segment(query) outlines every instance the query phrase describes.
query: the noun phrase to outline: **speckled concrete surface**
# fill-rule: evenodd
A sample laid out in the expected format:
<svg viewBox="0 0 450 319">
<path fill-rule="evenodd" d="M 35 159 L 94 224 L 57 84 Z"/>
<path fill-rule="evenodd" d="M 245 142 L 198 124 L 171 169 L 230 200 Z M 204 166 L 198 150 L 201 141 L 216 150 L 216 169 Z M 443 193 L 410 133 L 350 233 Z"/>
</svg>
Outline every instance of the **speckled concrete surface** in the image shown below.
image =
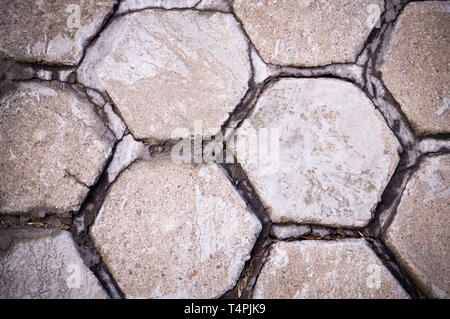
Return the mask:
<svg viewBox="0 0 450 319">
<path fill-rule="evenodd" d="M 336 241 L 318 241 L 282 242 L 272 245 L 269 255 L 256 284 L 253 297 L 257 299 L 264 298 L 327 298 L 336 299 L 350 298 L 354 299 L 361 298 L 392 298 L 396 299 L 409 297 L 406 293 L 373 252 L 368 246 L 364 239 L 355 240 L 349 239 Z"/>
<path fill-rule="evenodd" d="M 261 229 L 261 225 L 255 216 L 247 210 L 244 203 L 230 183 L 215 165 L 195 166 L 188 164 L 175 164 L 169 158 L 151 161 L 142 161 L 134 164 L 122 173 L 110 189 L 102 207 L 91 230 L 93 240 L 125 295 L 130 298 L 213 298 L 218 297 L 233 287 L 238 278 Z"/>
<path fill-rule="evenodd" d="M 0 199 L 0 212 L 13 214 L 30 213 L 42 214 L 49 213 L 63 213 L 78 210 L 91 186 L 95 183 L 111 153 L 115 137 L 105 125 L 85 96 L 78 93 L 68 85 L 55 82 L 34 81 L 20 83 L 16 88 L 6 91 L 0 99 L 0 151 L 2 155 L 0 159 Z"/>
<path fill-rule="evenodd" d="M 183 137 L 182 133 L 174 134 L 176 128 L 187 128 L 193 132 L 194 121 L 201 121 L 206 128 L 219 128 L 247 90 L 250 76 L 250 64 L 247 52 L 247 42 L 237 22 L 231 14 L 183 11 L 146 10 L 117 18 L 102 34 L 94 46 L 88 50 L 86 57 L 77 72 L 79 80 L 87 86 L 102 89 L 108 92 L 135 138 L 164 140 Z"/>
<path fill-rule="evenodd" d="M 51 64 L 77 65 L 81 59 L 87 41 L 98 32 L 107 15 L 111 13 L 115 0 L 90 1 L 74 0 L 69 3 L 64 0 L 48 1 L 34 0 L 25 2 L 21 1 L 1 1 L 0 6 L 0 11 L 2 15 L 0 22 L 0 55 L 24 62 L 35 62 Z"/>
<path fill-rule="evenodd" d="M 443 1 L 408 3 L 395 25 L 395 28 L 383 56 L 384 61 L 381 67 L 382 78 L 388 88 L 400 104 L 401 109 L 405 113 L 413 127 L 419 134 L 444 133 L 450 132 L 450 88 L 448 84 L 450 76 L 450 42 L 448 30 L 450 29 L 450 3 Z"/>
<path fill-rule="evenodd" d="M 316 223 L 335 226 L 365 226 L 371 218 L 371 214 L 398 163 L 398 142 L 385 123 L 382 117 L 370 101 L 356 86 L 343 81 L 332 79 L 281 79 L 262 94 L 248 119 L 239 129 L 238 134 L 251 136 L 251 132 L 268 127 L 279 128 L 279 151 L 271 161 L 253 163 L 247 148 L 236 147 L 237 157 L 256 189 L 274 222 Z"/>
<path fill-rule="evenodd" d="M 450 155 L 425 157 L 417 170 L 407 185 L 396 215 L 386 234 L 386 243 L 395 253 L 404 266 L 408 268 L 424 289 L 437 298 L 448 298 L 450 287 L 448 279 L 450 275 L 449 262 L 450 218 L 449 214 L 450 208 Z"/>
<path fill-rule="evenodd" d="M 233 6 L 236 14 L 242 22 L 244 28 L 260 53 L 265 62 L 280 65 L 312 66 L 336 63 L 354 62 L 358 53 L 362 50 L 365 41 L 375 24 L 370 20 L 373 14 L 378 15 L 384 11 L 384 0 L 332 1 L 290 0 L 285 1 L 253 0 L 235 0 Z"/>
<path fill-rule="evenodd" d="M 78 299 L 107 298 L 107 294 L 103 289 L 97 279 L 84 263 L 79 254 L 76 246 L 69 233 L 65 231 L 47 230 L 34 230 L 23 231 L 0 230 L 0 298 L 49 299 Z"/>
</svg>

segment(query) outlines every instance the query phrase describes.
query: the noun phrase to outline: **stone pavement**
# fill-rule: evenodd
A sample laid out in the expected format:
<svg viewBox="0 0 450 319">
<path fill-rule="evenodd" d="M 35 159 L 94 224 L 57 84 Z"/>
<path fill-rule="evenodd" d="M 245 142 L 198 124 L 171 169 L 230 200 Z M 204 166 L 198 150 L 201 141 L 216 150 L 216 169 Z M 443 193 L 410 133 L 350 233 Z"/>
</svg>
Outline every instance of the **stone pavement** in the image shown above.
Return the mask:
<svg viewBox="0 0 450 319">
<path fill-rule="evenodd" d="M 450 184 L 450 86 L 450 2 L 390 0 L 319 1 L 311 0 L 166 0 L 32 1 L 26 6 L 20 0 L 0 1 L 0 257 L 0 298 L 449 298 Z"/>
</svg>

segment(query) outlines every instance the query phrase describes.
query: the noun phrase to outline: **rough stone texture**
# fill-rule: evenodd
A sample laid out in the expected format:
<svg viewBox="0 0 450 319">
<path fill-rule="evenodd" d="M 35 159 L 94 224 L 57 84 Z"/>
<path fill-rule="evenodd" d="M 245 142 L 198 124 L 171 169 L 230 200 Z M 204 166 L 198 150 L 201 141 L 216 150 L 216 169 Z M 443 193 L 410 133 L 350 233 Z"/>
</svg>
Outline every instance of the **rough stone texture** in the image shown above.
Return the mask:
<svg viewBox="0 0 450 319">
<path fill-rule="evenodd" d="M 369 9 L 375 4 L 381 13 L 384 11 L 384 2 L 380 0 L 357 0 L 349 2 L 344 0 L 328 1 L 296 0 L 273 1 L 263 0 L 235 0 L 233 5 L 235 13 L 242 22 L 245 30 L 265 61 L 272 64 L 304 66 L 324 65 L 333 63 L 354 62 L 358 53 L 362 50 L 364 43 L 372 29 L 374 24 L 370 19 L 375 13 Z"/>
<path fill-rule="evenodd" d="M 252 162 L 252 158 L 239 145 L 236 147 L 237 157 L 255 187 L 274 222 L 285 222 L 314 223 L 335 226 L 365 226 L 370 219 L 373 211 L 398 162 L 398 143 L 381 116 L 367 97 L 354 85 L 340 80 L 330 79 L 282 79 L 264 92 L 259 99 L 252 113 L 238 131 L 238 135 L 251 136 L 251 131 L 269 127 L 273 133 L 277 127 L 279 135 L 279 153 L 275 152 L 276 147 L 271 146 L 269 157 L 261 149 L 257 163 Z"/>
<path fill-rule="evenodd" d="M 272 245 L 268 258 L 256 283 L 253 298 L 312 298 L 316 299 L 337 298 L 408 298 L 407 294 L 393 276 L 385 267 L 363 239 L 354 240 L 322 241 L 280 242 Z"/>
<path fill-rule="evenodd" d="M 122 0 L 119 7 L 117 11 L 118 14 L 132 11 L 137 10 L 141 10 L 147 8 L 162 8 L 166 9 L 181 8 L 190 8 L 194 7 L 199 0 Z"/>
<path fill-rule="evenodd" d="M 134 162 L 138 158 L 150 158 L 148 147 L 143 144 L 143 143 L 135 141 L 132 136 L 128 134 L 117 144 L 115 152 L 111 161 L 107 169 L 108 181 L 113 182 L 117 177 L 121 171 Z"/>
<path fill-rule="evenodd" d="M 78 79 L 87 86 L 108 92 L 134 137 L 138 139 L 154 138 L 162 140 L 172 138 L 184 137 L 183 133 L 171 135 L 175 128 L 188 128 L 193 135 L 194 120 L 201 120 L 204 128 L 219 128 L 246 92 L 251 71 L 247 52 L 248 46 L 238 24 L 231 14 L 198 12 L 186 10 L 180 11 L 145 10 L 140 12 L 125 15 L 115 19 L 101 35 L 93 47 L 88 50 L 86 57 L 78 71 Z"/>
<path fill-rule="evenodd" d="M 450 132 L 450 88 L 448 84 L 450 76 L 450 39 L 449 35 L 450 23 L 450 2 L 442 1 L 428 1 L 408 4 L 397 20 L 389 44 L 388 49 L 384 54 L 384 62 L 381 68 L 383 81 L 399 103 L 402 110 L 407 116 L 416 132 L 420 134 L 446 132 Z"/>
<path fill-rule="evenodd" d="M 88 186 L 94 184 L 111 152 L 114 141 L 113 135 L 105 126 L 99 116 L 95 113 L 93 105 L 88 102 L 87 98 L 74 91 L 70 86 L 51 82 L 20 82 L 17 87 L 6 92 L 0 98 L 0 159 L 0 213 L 21 213 L 25 212 L 36 213 L 62 213 L 77 210 L 88 191 Z"/>
<path fill-rule="evenodd" d="M 20 298 L 31 299 L 63 299 L 72 298 L 76 299 L 107 298 L 107 295 L 96 278 L 89 269 L 85 266 L 69 233 L 65 231 L 28 229 L 30 230 L 15 230 L 11 231 L 5 230 L 0 230 L 0 299 L 16 299 Z"/>
<path fill-rule="evenodd" d="M 332 231 L 329 229 L 324 228 L 316 226 L 314 226 L 310 235 L 312 237 L 326 238 L 331 235 Z"/>
<path fill-rule="evenodd" d="M 113 133 L 116 138 L 118 140 L 122 138 L 126 130 L 126 126 L 124 122 L 122 120 L 114 111 L 111 105 L 112 104 L 107 103 L 104 107 L 103 109 L 106 119 L 107 124 L 109 128 Z"/>
<path fill-rule="evenodd" d="M 311 232 L 311 227 L 307 225 L 298 225 L 292 224 L 290 225 L 273 225 L 271 231 L 271 235 L 278 239 L 282 240 L 287 239 L 294 238 L 298 238 Z"/>
<path fill-rule="evenodd" d="M 206 10 L 217 10 L 223 12 L 230 12 L 231 8 L 227 0 L 201 0 L 196 7 L 197 9 Z"/>
<path fill-rule="evenodd" d="M 46 1 L 38 0 L 25 1 L 17 0 L 7 0 L 0 2 L 0 42 L 0 55 L 5 57 L 24 62 L 34 62 L 54 64 L 77 65 L 81 58 L 86 41 L 97 33 L 106 17 L 111 12 L 115 1 L 111 0 L 92 1 L 76 0 L 69 1 L 61 0 Z M 77 12 L 75 6 L 79 7 L 79 28 L 77 24 Z"/>
<path fill-rule="evenodd" d="M 261 227 L 257 218 L 247 210 L 243 201 L 223 174 L 215 165 L 194 166 L 190 164 L 177 164 L 168 158 L 158 160 L 137 162 L 124 171 L 110 188 L 103 205 L 91 229 L 91 236 L 119 286 L 127 298 L 209 298 L 218 297 L 234 286 L 255 242 Z"/>
<path fill-rule="evenodd" d="M 257 83 L 261 83 L 265 81 L 268 77 L 276 75 L 276 71 L 272 69 L 271 70 L 272 65 L 267 65 L 261 58 L 254 48 L 251 51 L 252 62 L 254 70 L 254 81 Z"/>
<path fill-rule="evenodd" d="M 416 278 L 422 287 L 429 295 L 439 298 L 449 298 L 450 286 L 449 280 L 450 276 L 449 264 L 450 220 L 449 216 L 450 206 L 450 155 L 424 158 L 417 172 L 412 176 L 405 189 L 395 217 L 386 234 L 386 243 L 398 258 L 399 262 Z"/>
</svg>

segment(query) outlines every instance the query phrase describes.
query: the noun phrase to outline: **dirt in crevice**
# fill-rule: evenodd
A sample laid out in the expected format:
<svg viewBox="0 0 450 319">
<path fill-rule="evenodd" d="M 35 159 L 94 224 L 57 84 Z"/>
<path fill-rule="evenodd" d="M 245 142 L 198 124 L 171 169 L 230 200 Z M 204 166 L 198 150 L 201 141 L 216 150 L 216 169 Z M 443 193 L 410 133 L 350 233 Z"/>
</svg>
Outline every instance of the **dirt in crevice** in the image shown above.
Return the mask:
<svg viewBox="0 0 450 319">
<path fill-rule="evenodd" d="M 254 285 L 265 260 L 266 252 L 267 248 L 271 241 L 269 237 L 272 224 L 271 220 L 240 164 L 236 163 L 233 164 L 227 163 L 221 166 L 230 182 L 235 186 L 238 192 L 246 203 L 251 212 L 255 214 L 261 223 L 262 227 L 261 231 L 254 245 L 250 255 L 250 259 L 246 263 L 239 279 L 234 288 L 225 293 L 222 298 L 232 299 L 237 298 L 245 299 L 250 298 Z"/>
</svg>

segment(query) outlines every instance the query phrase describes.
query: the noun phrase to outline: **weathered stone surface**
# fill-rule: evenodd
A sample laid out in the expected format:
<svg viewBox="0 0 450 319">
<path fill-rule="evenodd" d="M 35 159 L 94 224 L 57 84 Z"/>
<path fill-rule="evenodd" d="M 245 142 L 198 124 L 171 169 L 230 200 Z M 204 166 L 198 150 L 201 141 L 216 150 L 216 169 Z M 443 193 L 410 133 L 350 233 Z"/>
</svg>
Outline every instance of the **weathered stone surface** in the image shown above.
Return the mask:
<svg viewBox="0 0 450 319">
<path fill-rule="evenodd" d="M 231 10 L 229 3 L 225 0 L 201 0 L 196 6 L 197 9 L 206 10 L 217 10 L 223 12 L 230 12 Z"/>
<path fill-rule="evenodd" d="M 277 74 L 276 70 L 274 70 L 275 67 L 271 65 L 268 65 L 264 62 L 256 51 L 256 50 L 252 48 L 251 53 L 252 61 L 254 72 L 254 81 L 257 83 L 261 83 L 265 81 L 268 77 L 273 76 Z"/>
<path fill-rule="evenodd" d="M 150 158 L 149 150 L 147 146 L 140 142 L 135 141 L 132 136 L 128 133 L 117 145 L 113 157 L 107 169 L 108 180 L 110 183 L 114 181 L 122 170 L 123 170 L 137 159 L 140 158 Z"/>
<path fill-rule="evenodd" d="M 307 225 L 298 225 L 292 224 L 290 225 L 273 225 L 271 231 L 271 235 L 278 239 L 282 239 L 281 240 L 285 239 L 298 238 L 311 232 L 311 227 Z"/>
<path fill-rule="evenodd" d="M 122 0 L 119 7 L 117 11 L 118 14 L 132 11 L 137 10 L 141 10 L 147 8 L 162 8 L 166 9 L 181 8 L 190 8 L 194 7 L 199 0 Z"/>
<path fill-rule="evenodd" d="M 391 36 L 388 48 L 384 54 L 384 62 L 381 68 L 383 81 L 399 103 L 402 110 L 407 116 L 416 132 L 420 134 L 444 132 L 450 132 L 450 88 L 448 84 L 450 76 L 450 39 L 449 35 L 450 23 L 450 2 L 442 1 L 427 1 L 408 4 L 399 17 Z"/>
<path fill-rule="evenodd" d="M 381 116 L 367 97 L 354 85 L 340 80 L 330 79 L 282 79 L 264 92 L 259 99 L 251 115 L 238 130 L 238 135 L 251 136 L 252 131 L 267 128 L 271 129 L 270 134 L 276 137 L 274 129 L 278 129 L 279 137 L 279 152 L 276 154 L 276 146 L 269 146 L 271 155 L 267 156 L 260 146 L 258 163 L 253 162 L 247 149 L 243 150 L 237 146 L 237 157 L 255 187 L 274 222 L 285 222 L 314 223 L 335 226 L 365 226 L 370 219 L 373 211 L 398 162 L 397 147 L 398 143 Z"/>
<path fill-rule="evenodd" d="M 358 53 L 362 50 L 364 43 L 372 29 L 374 24 L 372 17 L 376 17 L 379 11 L 380 15 L 384 10 L 384 2 L 380 0 L 358 0 L 349 2 L 344 0 L 328 1 L 296 0 L 275 1 L 259 0 L 236 0 L 233 5 L 235 13 L 242 22 L 243 26 L 264 60 L 269 63 L 284 65 L 309 66 L 348 62 L 354 62 Z"/>
<path fill-rule="evenodd" d="M 324 241 L 280 242 L 272 245 L 268 258 L 256 283 L 252 298 L 318 298 L 322 299 L 329 298 L 409 298 L 406 293 L 397 281 L 385 267 L 363 239 L 350 240 Z"/>
<path fill-rule="evenodd" d="M 232 14 L 216 13 L 206 13 L 188 10 L 176 11 L 154 10 L 145 10 L 140 12 L 125 15 L 118 18 L 106 28 L 94 45 L 88 51 L 78 72 L 78 79 L 87 86 L 108 92 L 134 137 L 140 139 L 151 138 L 162 139 L 177 138 L 185 135 L 171 134 L 175 128 L 188 128 L 193 135 L 194 120 L 201 120 L 204 128 L 219 128 L 246 92 L 251 71 L 247 52 L 248 46 L 244 36 Z"/>
<path fill-rule="evenodd" d="M 126 126 L 124 122 L 122 120 L 114 111 L 111 105 L 112 104 L 106 103 L 108 104 L 105 104 L 103 109 L 106 119 L 107 124 L 109 128 L 113 133 L 116 138 L 118 140 L 122 138 L 126 130 Z"/>
<path fill-rule="evenodd" d="M 218 297 L 234 286 L 250 253 L 261 227 L 257 218 L 247 210 L 243 201 L 226 178 L 215 165 L 194 166 L 189 164 L 176 164 L 168 158 L 151 161 L 141 161 L 134 164 L 122 173 L 111 187 L 103 205 L 91 229 L 91 235 L 103 258 L 124 294 L 129 298 L 207 298 Z"/>
<path fill-rule="evenodd" d="M 50 2 L 38 0 L 27 1 L 15 0 L 0 1 L 0 39 L 0 55 L 22 62 L 34 62 L 54 64 L 77 65 L 81 58 L 86 41 L 97 33 L 106 17 L 111 12 L 115 1 L 111 0 L 94 1 L 74 0 L 69 2 L 64 0 L 55 0 Z"/>
<path fill-rule="evenodd" d="M 0 299 L 6 299 L 28 298 L 35 299 L 62 299 L 71 298 L 80 299 L 93 298 L 98 299 L 107 297 L 98 280 L 84 264 L 69 233 L 64 231 L 30 229 L 32 230 L 0 230 Z"/>
<path fill-rule="evenodd" d="M 450 155 L 424 158 L 417 172 L 412 176 L 405 189 L 394 219 L 385 236 L 386 243 L 398 258 L 399 262 L 417 279 L 425 292 L 434 297 L 441 298 L 449 298 L 450 286 L 449 280 L 450 276 L 449 262 L 450 222 L 449 213 L 450 209 Z"/>
<path fill-rule="evenodd" d="M 0 159 L 0 213 L 21 213 L 25 212 L 36 213 L 62 213 L 77 210 L 88 191 L 88 187 L 94 184 L 111 152 L 114 138 L 95 111 L 93 105 L 88 102 L 87 98 L 74 91 L 70 86 L 51 82 L 33 82 L 21 82 L 17 87 L 6 92 L 0 98 Z"/>
</svg>

